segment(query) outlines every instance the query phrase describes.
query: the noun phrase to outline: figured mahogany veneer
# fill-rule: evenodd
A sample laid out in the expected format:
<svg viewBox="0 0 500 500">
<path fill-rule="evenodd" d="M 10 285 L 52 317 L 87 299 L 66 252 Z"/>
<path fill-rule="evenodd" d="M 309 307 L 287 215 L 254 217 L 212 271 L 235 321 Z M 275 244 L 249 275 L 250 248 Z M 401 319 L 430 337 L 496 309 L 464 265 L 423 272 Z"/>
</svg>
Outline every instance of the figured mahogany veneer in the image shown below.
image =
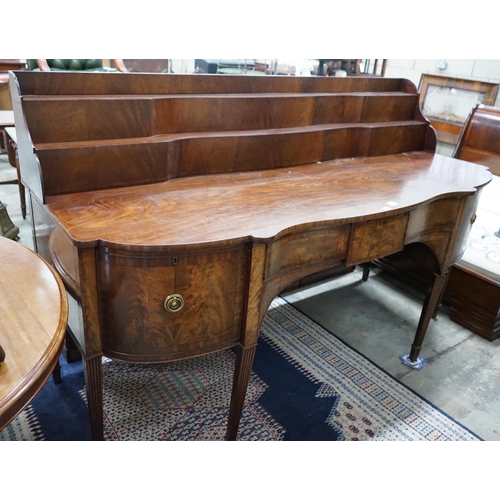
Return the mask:
<svg viewBox="0 0 500 500">
<path fill-rule="evenodd" d="M 68 304 L 63 284 L 56 272 L 38 255 L 22 245 L 0 236 L 0 314 L 2 319 L 0 329 L 1 350 L 5 357 L 0 364 L 0 430 L 7 426 L 31 401 L 40 390 L 57 365 L 64 341 L 68 311 Z"/>
<path fill-rule="evenodd" d="M 236 346 L 238 350 L 227 434 L 227 438 L 235 440 L 262 319 L 275 296 L 288 285 L 304 277 L 337 266 L 351 266 L 393 253 L 416 241 L 430 247 L 439 270 L 434 289 L 427 299 L 409 357 L 416 360 L 447 269 L 462 255 L 479 190 L 492 179 L 487 169 L 434 154 L 436 135 L 418 109 L 418 95 L 412 83 L 401 79 L 193 75 L 17 73 L 11 76 L 22 177 L 30 193 L 36 247 L 59 270 L 70 295 L 70 328 L 83 355 L 93 436 L 102 439 L 102 395 L 100 361 L 102 355 L 130 362 L 161 362 L 196 356 Z M 166 299 L 174 296 L 174 306 L 184 305 L 175 312 L 165 309 Z"/>
</svg>

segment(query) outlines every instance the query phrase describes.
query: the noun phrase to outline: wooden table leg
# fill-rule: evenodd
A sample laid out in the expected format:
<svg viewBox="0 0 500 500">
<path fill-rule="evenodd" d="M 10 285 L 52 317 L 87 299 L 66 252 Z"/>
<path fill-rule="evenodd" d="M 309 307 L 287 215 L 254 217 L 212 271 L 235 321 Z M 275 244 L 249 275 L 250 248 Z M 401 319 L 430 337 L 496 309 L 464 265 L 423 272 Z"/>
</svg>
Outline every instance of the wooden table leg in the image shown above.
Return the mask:
<svg viewBox="0 0 500 500">
<path fill-rule="evenodd" d="M 104 440 L 103 431 L 103 402 L 102 379 L 102 356 L 90 359 L 83 358 L 83 363 L 85 376 L 86 392 L 89 411 L 90 422 L 92 439 L 98 441 Z"/>
<path fill-rule="evenodd" d="M 226 436 L 226 440 L 236 440 L 240 420 L 244 403 L 252 366 L 256 350 L 256 346 L 248 348 L 244 348 L 240 347 L 237 356 L 233 384 L 228 423 Z"/>
<path fill-rule="evenodd" d="M 437 303 L 432 316 L 432 319 L 436 319 L 442 305 L 442 301 L 446 288 L 450 274 L 450 272 L 447 272 L 443 286 L 442 286 L 440 294 L 438 298 Z"/>
<path fill-rule="evenodd" d="M 434 283 L 428 288 L 425 299 L 415 337 L 409 354 L 401 356 L 402 363 L 416 369 L 422 369 L 428 362 L 424 359 L 419 357 L 423 342 L 425 336 L 431 319 L 434 315 L 437 306 L 442 296 L 442 292 L 447 280 L 448 272 L 440 275 L 435 275 Z"/>
<path fill-rule="evenodd" d="M 58 359 L 57 363 L 52 373 L 54 383 L 56 384 L 60 384 L 62 381 L 61 373 L 61 369 L 59 359 Z"/>
<path fill-rule="evenodd" d="M 363 270 L 362 277 L 362 281 L 365 282 L 368 280 L 370 272 L 373 267 L 373 265 L 371 262 L 367 262 L 362 265 Z"/>
</svg>

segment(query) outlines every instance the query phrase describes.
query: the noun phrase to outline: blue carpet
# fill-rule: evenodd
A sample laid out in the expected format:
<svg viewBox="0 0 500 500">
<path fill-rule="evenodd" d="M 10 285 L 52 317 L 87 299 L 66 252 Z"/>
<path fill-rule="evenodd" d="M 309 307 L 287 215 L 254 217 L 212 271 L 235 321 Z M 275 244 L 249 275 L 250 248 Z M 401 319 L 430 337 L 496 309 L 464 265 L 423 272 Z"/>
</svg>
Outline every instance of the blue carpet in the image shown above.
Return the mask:
<svg viewBox="0 0 500 500">
<path fill-rule="evenodd" d="M 481 439 L 403 385 L 279 297 L 274 302 L 265 318 L 254 363 L 238 438 L 244 440 L 316 441 L 369 440 L 476 441 Z M 235 355 L 231 350 L 195 359 L 157 365 L 133 365 L 107 360 L 103 364 L 105 435 L 106 440 L 223 440 L 225 433 Z M 62 384 L 55 385 L 51 378 L 25 411 L 0 434 L 0 440 L 90 441 L 90 430 L 84 392 L 84 379 L 81 361 L 69 364 L 61 357 Z"/>
</svg>

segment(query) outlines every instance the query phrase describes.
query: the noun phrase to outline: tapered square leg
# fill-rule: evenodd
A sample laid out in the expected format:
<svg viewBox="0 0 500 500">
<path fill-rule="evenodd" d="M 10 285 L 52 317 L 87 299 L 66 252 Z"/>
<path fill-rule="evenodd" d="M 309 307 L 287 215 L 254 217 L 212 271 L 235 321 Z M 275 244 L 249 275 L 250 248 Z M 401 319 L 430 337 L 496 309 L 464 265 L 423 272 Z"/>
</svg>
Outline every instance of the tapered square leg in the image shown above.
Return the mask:
<svg viewBox="0 0 500 500">
<path fill-rule="evenodd" d="M 416 369 L 421 369 L 428 362 L 424 359 L 419 357 L 419 355 L 430 321 L 434 315 L 437 306 L 442 296 L 443 289 L 446 283 L 448 272 L 440 275 L 435 275 L 434 283 L 428 288 L 425 299 L 415 337 L 409 354 L 401 356 L 402 363 Z"/>
<path fill-rule="evenodd" d="M 240 348 L 236 361 L 231 400 L 226 437 L 226 440 L 236 440 L 240 420 L 244 403 L 252 366 L 257 346 L 249 348 Z"/>
<path fill-rule="evenodd" d="M 103 400 L 102 377 L 102 357 L 100 356 L 90 359 L 84 359 L 83 363 L 84 369 L 86 389 L 87 400 L 89 412 L 92 440 L 101 441 L 104 439 L 103 434 Z"/>
</svg>

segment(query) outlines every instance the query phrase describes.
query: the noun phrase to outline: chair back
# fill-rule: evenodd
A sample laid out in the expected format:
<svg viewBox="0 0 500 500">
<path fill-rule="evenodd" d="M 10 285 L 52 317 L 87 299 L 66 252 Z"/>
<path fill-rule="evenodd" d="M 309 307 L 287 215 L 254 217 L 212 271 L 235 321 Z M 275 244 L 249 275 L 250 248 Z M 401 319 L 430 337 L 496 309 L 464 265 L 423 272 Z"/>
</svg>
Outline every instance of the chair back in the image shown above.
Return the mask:
<svg viewBox="0 0 500 500">
<path fill-rule="evenodd" d="M 116 60 L 111 60 L 115 66 L 108 68 L 103 66 L 103 59 L 27 59 L 27 68 L 32 71 L 84 71 L 88 72 L 113 71 L 121 70 L 120 66 L 116 64 Z"/>
</svg>

